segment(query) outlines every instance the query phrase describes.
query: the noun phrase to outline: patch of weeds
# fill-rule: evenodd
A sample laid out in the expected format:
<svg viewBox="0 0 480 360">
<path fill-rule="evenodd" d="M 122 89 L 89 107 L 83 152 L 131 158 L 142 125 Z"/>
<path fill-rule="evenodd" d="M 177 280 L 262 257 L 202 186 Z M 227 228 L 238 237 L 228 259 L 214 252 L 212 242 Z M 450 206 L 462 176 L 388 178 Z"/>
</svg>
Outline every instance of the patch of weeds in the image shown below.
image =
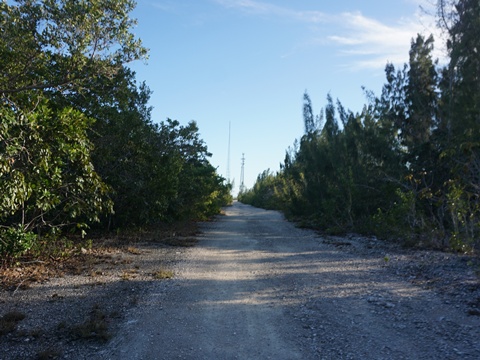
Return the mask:
<svg viewBox="0 0 480 360">
<path fill-rule="evenodd" d="M 66 259 L 71 257 L 77 250 L 77 249 L 73 240 L 53 235 L 49 236 L 45 236 L 40 239 L 36 242 L 30 251 L 29 254 L 35 258 L 44 259 L 52 258 L 58 261 L 62 259 Z"/>
<path fill-rule="evenodd" d="M 92 310 L 88 319 L 87 319 L 81 324 L 72 327 L 71 330 L 72 337 L 75 339 L 86 340 L 94 340 L 104 342 L 108 341 L 112 337 L 108 330 L 108 320 L 107 315 L 102 312 L 97 304 Z"/>
<path fill-rule="evenodd" d="M 131 275 L 127 272 L 123 272 L 121 276 L 121 280 L 126 281 L 130 280 L 131 279 Z"/>
<path fill-rule="evenodd" d="M 130 270 L 123 271 L 122 276 L 121 274 L 121 279 L 124 280 L 129 280 L 133 278 L 135 278 L 138 273 L 138 270 L 134 269 L 128 269 Z"/>
<path fill-rule="evenodd" d="M 135 255 L 139 255 L 142 254 L 142 251 L 137 248 L 130 246 L 126 248 L 126 251 L 131 254 Z"/>
<path fill-rule="evenodd" d="M 16 326 L 19 322 L 25 318 L 25 314 L 22 313 L 17 311 L 12 311 L 7 313 L 2 317 L 0 319 L 0 336 L 5 335 L 14 331 L 15 331 L 16 327 Z"/>
<path fill-rule="evenodd" d="M 63 354 L 63 352 L 57 349 L 51 348 L 44 350 L 37 353 L 37 355 L 36 359 L 39 360 L 45 360 L 56 359 L 60 358 Z"/>
<path fill-rule="evenodd" d="M 160 280 L 173 278 L 174 274 L 173 271 L 162 269 L 160 269 L 152 274 L 155 279 Z"/>
</svg>

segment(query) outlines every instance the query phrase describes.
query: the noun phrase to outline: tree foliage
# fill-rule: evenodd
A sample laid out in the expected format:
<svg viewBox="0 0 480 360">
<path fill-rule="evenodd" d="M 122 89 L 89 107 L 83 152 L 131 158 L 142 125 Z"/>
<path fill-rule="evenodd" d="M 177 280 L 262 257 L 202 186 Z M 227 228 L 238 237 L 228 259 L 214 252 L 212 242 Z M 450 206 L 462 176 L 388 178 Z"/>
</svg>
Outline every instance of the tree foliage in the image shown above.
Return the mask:
<svg viewBox="0 0 480 360">
<path fill-rule="evenodd" d="M 92 76 L 104 75 L 109 76 L 115 74 L 122 65 L 142 57 L 146 54 L 146 50 L 130 31 L 136 22 L 128 16 L 136 3 L 132 0 L 91 0 L 87 1 L 61 0 L 16 0 L 17 6 L 12 6 L 3 1 L 0 5 L 0 22 L 2 31 L 0 37 L 0 58 L 1 64 L 0 93 L 5 94 L 19 93 L 28 90 L 47 90 L 66 91 L 82 89 Z"/>
<path fill-rule="evenodd" d="M 398 70 L 390 63 L 385 67 L 386 81 L 380 96 L 376 97 L 369 93 L 369 101 L 359 114 L 346 110 L 338 100 L 335 104 L 329 94 L 321 117 L 326 120 L 322 127 L 315 128 L 311 99 L 304 94 L 304 116 L 305 132 L 297 147 L 288 151 L 280 171 L 274 174 L 268 171 L 259 176 L 254 187 L 240 196 L 240 200 L 259 206 L 281 209 L 289 216 L 309 225 L 333 232 L 355 231 L 372 234 L 413 244 L 425 244 L 465 251 L 479 246 L 480 204 L 480 61 L 478 54 L 480 47 L 480 3 L 475 0 L 459 0 L 452 3 L 445 1 L 438 1 L 439 22 L 448 36 L 449 63 L 441 68 L 432 57 L 434 38 L 418 35 L 411 43 L 408 64 Z"/>
<path fill-rule="evenodd" d="M 14 5 L 0 1 L 0 194 L 0 255 L 17 256 L 28 250 L 44 234 L 57 234 L 63 229 L 83 231 L 93 225 L 104 229 L 117 227 L 136 226 L 179 219 L 203 219 L 219 211 L 220 207 L 231 201 L 230 188 L 208 161 L 207 147 L 199 137 L 197 125 L 193 122 L 183 127 L 178 121 L 152 122 L 149 104 L 150 91 L 145 84 L 136 85 L 135 74 L 126 66 L 131 61 L 145 58 L 146 50 L 132 32 L 135 21 L 129 15 L 136 3 L 131 0 L 17 0 Z"/>
</svg>

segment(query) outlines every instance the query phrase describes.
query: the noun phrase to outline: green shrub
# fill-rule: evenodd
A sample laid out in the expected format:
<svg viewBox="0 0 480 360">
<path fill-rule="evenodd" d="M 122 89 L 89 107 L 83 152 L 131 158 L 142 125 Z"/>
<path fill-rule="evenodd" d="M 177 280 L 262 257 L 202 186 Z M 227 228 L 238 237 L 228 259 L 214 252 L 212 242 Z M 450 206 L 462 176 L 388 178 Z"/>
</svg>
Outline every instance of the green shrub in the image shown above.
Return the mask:
<svg viewBox="0 0 480 360">
<path fill-rule="evenodd" d="M 31 232 L 25 230 L 21 227 L 12 227 L 10 228 L 0 229 L 0 255 L 5 256 L 13 257 L 17 257 L 21 255 L 27 251 L 32 248 L 37 238 L 37 235 Z"/>
</svg>

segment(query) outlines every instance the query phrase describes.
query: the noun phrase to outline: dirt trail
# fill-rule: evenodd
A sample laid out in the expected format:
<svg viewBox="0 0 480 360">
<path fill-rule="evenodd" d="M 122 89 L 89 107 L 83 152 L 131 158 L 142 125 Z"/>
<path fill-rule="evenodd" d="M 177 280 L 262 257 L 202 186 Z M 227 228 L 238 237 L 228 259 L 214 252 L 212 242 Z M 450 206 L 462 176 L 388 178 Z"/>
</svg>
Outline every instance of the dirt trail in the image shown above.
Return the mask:
<svg viewBox="0 0 480 360">
<path fill-rule="evenodd" d="M 378 254 L 370 256 L 343 251 L 325 242 L 312 231 L 297 229 L 277 212 L 257 209 L 236 202 L 219 221 L 205 224 L 199 244 L 187 252 L 186 259 L 177 263 L 175 280 L 157 284 L 137 306 L 129 312 L 124 326 L 106 349 L 96 355 L 102 359 L 474 359 L 480 358 L 480 316 L 468 316 L 464 309 L 451 304 L 436 293 L 411 284 L 400 274 L 395 274 Z"/>
</svg>

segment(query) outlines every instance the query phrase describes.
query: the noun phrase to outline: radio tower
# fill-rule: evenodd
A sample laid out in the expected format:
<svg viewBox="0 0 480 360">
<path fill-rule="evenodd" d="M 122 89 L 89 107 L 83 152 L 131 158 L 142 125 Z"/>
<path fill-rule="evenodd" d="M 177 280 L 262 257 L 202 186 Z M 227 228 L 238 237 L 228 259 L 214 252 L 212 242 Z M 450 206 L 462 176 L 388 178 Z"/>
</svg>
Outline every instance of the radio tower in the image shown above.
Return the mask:
<svg viewBox="0 0 480 360">
<path fill-rule="evenodd" d="M 229 122 L 229 127 L 228 144 L 227 162 L 227 169 L 226 173 L 227 179 L 227 183 L 230 184 L 230 147 L 231 129 L 231 122 Z"/>
<path fill-rule="evenodd" d="M 243 193 L 245 189 L 244 180 L 244 174 L 245 156 L 243 152 L 242 154 L 242 158 L 240 179 L 240 185 L 239 192 L 242 193 Z"/>
</svg>

